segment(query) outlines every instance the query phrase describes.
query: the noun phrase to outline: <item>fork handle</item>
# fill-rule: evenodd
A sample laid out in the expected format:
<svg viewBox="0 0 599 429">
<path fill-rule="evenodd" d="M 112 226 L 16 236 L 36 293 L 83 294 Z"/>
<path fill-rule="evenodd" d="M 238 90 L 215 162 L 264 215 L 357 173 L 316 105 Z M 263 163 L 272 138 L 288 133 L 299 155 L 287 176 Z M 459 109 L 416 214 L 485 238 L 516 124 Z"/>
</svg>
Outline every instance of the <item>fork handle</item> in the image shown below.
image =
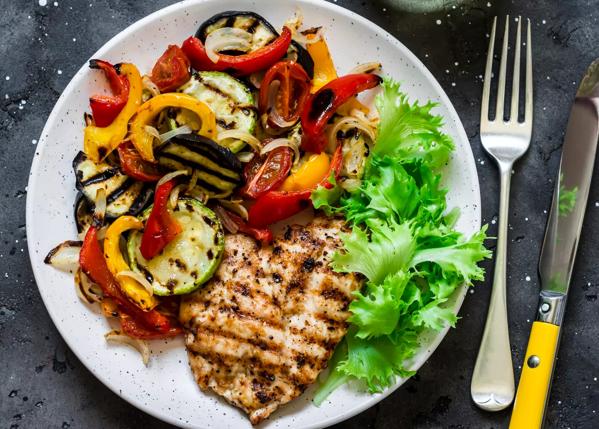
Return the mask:
<svg viewBox="0 0 599 429">
<path fill-rule="evenodd" d="M 515 385 L 509 337 L 508 326 L 506 296 L 506 275 L 509 199 L 512 163 L 499 162 L 501 184 L 500 195 L 499 225 L 497 238 L 496 257 L 492 290 L 489 308 L 485 326 L 471 382 L 471 396 L 476 405 L 485 410 L 492 411 L 497 411 L 507 408 L 512 402 L 515 392 Z"/>
</svg>

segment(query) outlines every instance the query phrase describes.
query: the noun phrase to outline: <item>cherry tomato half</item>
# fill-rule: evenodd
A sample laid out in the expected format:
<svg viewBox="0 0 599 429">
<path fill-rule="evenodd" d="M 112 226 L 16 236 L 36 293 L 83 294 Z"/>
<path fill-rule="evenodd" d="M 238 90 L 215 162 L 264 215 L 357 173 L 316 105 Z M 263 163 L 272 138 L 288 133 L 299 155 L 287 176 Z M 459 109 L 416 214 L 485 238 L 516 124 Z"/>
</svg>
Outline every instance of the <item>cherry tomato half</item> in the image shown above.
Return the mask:
<svg viewBox="0 0 599 429">
<path fill-rule="evenodd" d="M 241 189 L 241 194 L 250 198 L 256 199 L 268 191 L 277 187 L 285 180 L 290 170 L 292 163 L 292 150 L 287 147 L 279 147 L 269 152 L 267 156 L 263 157 L 255 157 L 246 166 L 244 173 L 246 180 L 246 185 Z"/>
<path fill-rule="evenodd" d="M 138 152 L 130 141 L 125 141 L 119 145 L 117 149 L 122 169 L 126 175 L 134 179 L 145 182 L 154 182 L 159 180 L 164 175 L 157 166 L 142 159 Z"/>
<path fill-rule="evenodd" d="M 159 88 L 161 92 L 167 92 L 172 91 L 187 82 L 190 78 L 190 70 L 189 72 L 190 63 L 184 52 L 176 45 L 169 45 L 167 49 L 159 59 L 154 66 L 151 73 L 151 81 Z"/>
<path fill-rule="evenodd" d="M 259 109 L 261 114 L 268 114 L 268 125 L 282 128 L 290 126 L 297 122 L 299 118 L 306 100 L 310 92 L 311 80 L 301 65 L 293 61 L 282 61 L 277 63 L 267 71 L 262 81 L 259 96 Z M 274 84 L 278 85 L 278 89 L 273 87 Z M 270 91 L 277 91 L 274 95 Z"/>
</svg>

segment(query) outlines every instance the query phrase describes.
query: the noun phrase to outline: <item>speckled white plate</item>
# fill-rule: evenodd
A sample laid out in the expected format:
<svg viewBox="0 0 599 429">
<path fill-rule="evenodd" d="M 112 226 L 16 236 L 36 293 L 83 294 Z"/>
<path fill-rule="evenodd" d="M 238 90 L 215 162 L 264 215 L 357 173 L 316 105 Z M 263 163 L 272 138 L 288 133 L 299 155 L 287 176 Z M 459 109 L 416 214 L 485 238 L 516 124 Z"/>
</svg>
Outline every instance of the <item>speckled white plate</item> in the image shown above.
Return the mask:
<svg viewBox="0 0 599 429">
<path fill-rule="evenodd" d="M 184 427 L 250 428 L 250 424 L 243 413 L 213 395 L 202 393 L 192 379 L 182 340 L 153 342 L 150 366 L 144 367 L 137 352 L 125 346 L 106 344 L 103 335 L 110 327 L 97 310 L 83 304 L 76 296 L 71 276 L 43 264 L 44 255 L 58 243 L 77 236 L 72 210 L 76 194 L 71 160 L 82 147 L 83 135 L 82 113 L 88 110 L 88 96 L 98 91 L 97 73 L 91 72 L 83 65 L 58 100 L 43 130 L 32 165 L 27 197 L 27 233 L 31 261 L 41 295 L 51 317 L 68 345 L 93 374 L 117 394 L 135 406 L 167 422 Z M 195 31 L 201 22 L 216 13 L 228 10 L 254 10 L 279 27 L 300 6 L 308 26 L 324 26 L 336 66 L 342 74 L 360 62 L 377 60 L 383 63 L 385 72 L 403 83 L 402 87 L 412 99 L 437 101 L 440 106 L 435 110 L 445 118 L 445 131 L 453 137 L 457 148 L 445 175 L 449 204 L 463 210 L 457 228 L 467 234 L 473 234 L 480 226 L 480 192 L 474 160 L 465 132 L 456 112 L 438 83 L 427 69 L 407 48 L 378 26 L 355 14 L 333 4 L 314 0 L 241 1 L 237 0 L 191 0 L 173 5 L 142 19 L 117 35 L 92 56 L 113 62 L 130 61 L 147 73 L 168 44 L 179 43 Z M 400 386 L 404 380 L 398 380 L 395 386 L 380 394 L 371 395 L 352 384 L 339 389 L 319 408 L 311 404 L 312 389 L 271 416 L 262 426 L 270 428 L 311 428 L 328 426 L 353 416 L 378 402 Z M 413 368 L 418 369 L 429 357 L 445 335 L 444 331 L 422 337 L 422 349 L 413 360 Z M 452 304 L 458 310 L 466 293 L 464 288 L 453 296 Z"/>
</svg>

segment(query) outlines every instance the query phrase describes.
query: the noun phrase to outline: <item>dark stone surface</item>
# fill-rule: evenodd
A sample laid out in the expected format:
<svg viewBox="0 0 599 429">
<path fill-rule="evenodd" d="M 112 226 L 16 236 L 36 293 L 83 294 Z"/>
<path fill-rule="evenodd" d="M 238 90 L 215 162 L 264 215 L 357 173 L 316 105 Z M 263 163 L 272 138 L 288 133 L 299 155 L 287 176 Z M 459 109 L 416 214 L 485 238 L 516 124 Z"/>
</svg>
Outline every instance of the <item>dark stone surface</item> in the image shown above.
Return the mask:
<svg viewBox="0 0 599 429">
<path fill-rule="evenodd" d="M 0 426 L 5 428 L 70 427 L 100 428 L 163 427 L 168 426 L 134 408 L 104 387 L 69 351 L 50 320 L 37 291 L 27 255 L 25 229 L 25 198 L 29 167 L 41 129 L 59 95 L 77 69 L 100 46 L 136 20 L 172 2 L 163 0 L 149 2 L 121 0 L 49 2 L 44 8 L 35 0 L 0 0 L 0 30 L 0 184 L 0 354 Z M 536 263 L 559 158 L 562 138 L 570 104 L 585 68 L 599 53 L 599 1 L 483 1 L 441 12 L 418 15 L 402 12 L 382 1 L 341 1 L 337 2 L 363 15 L 393 33 L 423 61 L 441 83 L 462 118 L 477 161 L 482 191 L 484 223 L 491 223 L 497 212 L 498 175 L 490 159 L 483 153 L 478 136 L 479 102 L 488 31 L 492 16 L 509 14 L 529 17 L 534 21 L 535 120 L 532 147 L 516 166 L 511 195 L 509 263 L 509 313 L 514 364 L 518 375 L 537 300 Z M 432 358 L 411 381 L 378 405 L 337 427 L 353 428 L 494 428 L 507 426 L 509 410 L 492 415 L 475 409 L 469 398 L 469 383 L 484 322 L 490 289 L 490 281 L 478 285 L 465 302 L 457 329 L 451 331 Z M 547 426 L 554 428 L 599 428 L 599 300 L 598 239 L 599 183 L 595 177 L 572 282 L 569 304 L 549 408 Z M 490 224 L 490 236 L 495 233 L 496 224 Z"/>
</svg>

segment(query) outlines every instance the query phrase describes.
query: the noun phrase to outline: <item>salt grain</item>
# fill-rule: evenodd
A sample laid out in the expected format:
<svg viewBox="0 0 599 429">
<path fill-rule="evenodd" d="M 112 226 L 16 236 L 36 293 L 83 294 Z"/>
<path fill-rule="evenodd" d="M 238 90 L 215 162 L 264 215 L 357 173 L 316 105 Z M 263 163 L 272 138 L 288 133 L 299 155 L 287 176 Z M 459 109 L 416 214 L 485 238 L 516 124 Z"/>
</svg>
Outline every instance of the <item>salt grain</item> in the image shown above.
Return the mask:
<svg viewBox="0 0 599 429">
<path fill-rule="evenodd" d="M 526 276 L 525 279 L 528 283 L 529 282 L 531 281 L 531 277 L 530 276 Z"/>
<path fill-rule="evenodd" d="M 62 70 L 59 70 L 58 69 L 57 74 L 61 75 L 62 74 Z"/>
<path fill-rule="evenodd" d="M 39 0 L 38 2 L 39 6 L 43 7 L 47 5 L 47 0 Z"/>
<path fill-rule="evenodd" d="M 436 22 L 437 25 L 441 25 L 442 23 L 443 22 L 439 19 L 437 19 Z"/>
</svg>

